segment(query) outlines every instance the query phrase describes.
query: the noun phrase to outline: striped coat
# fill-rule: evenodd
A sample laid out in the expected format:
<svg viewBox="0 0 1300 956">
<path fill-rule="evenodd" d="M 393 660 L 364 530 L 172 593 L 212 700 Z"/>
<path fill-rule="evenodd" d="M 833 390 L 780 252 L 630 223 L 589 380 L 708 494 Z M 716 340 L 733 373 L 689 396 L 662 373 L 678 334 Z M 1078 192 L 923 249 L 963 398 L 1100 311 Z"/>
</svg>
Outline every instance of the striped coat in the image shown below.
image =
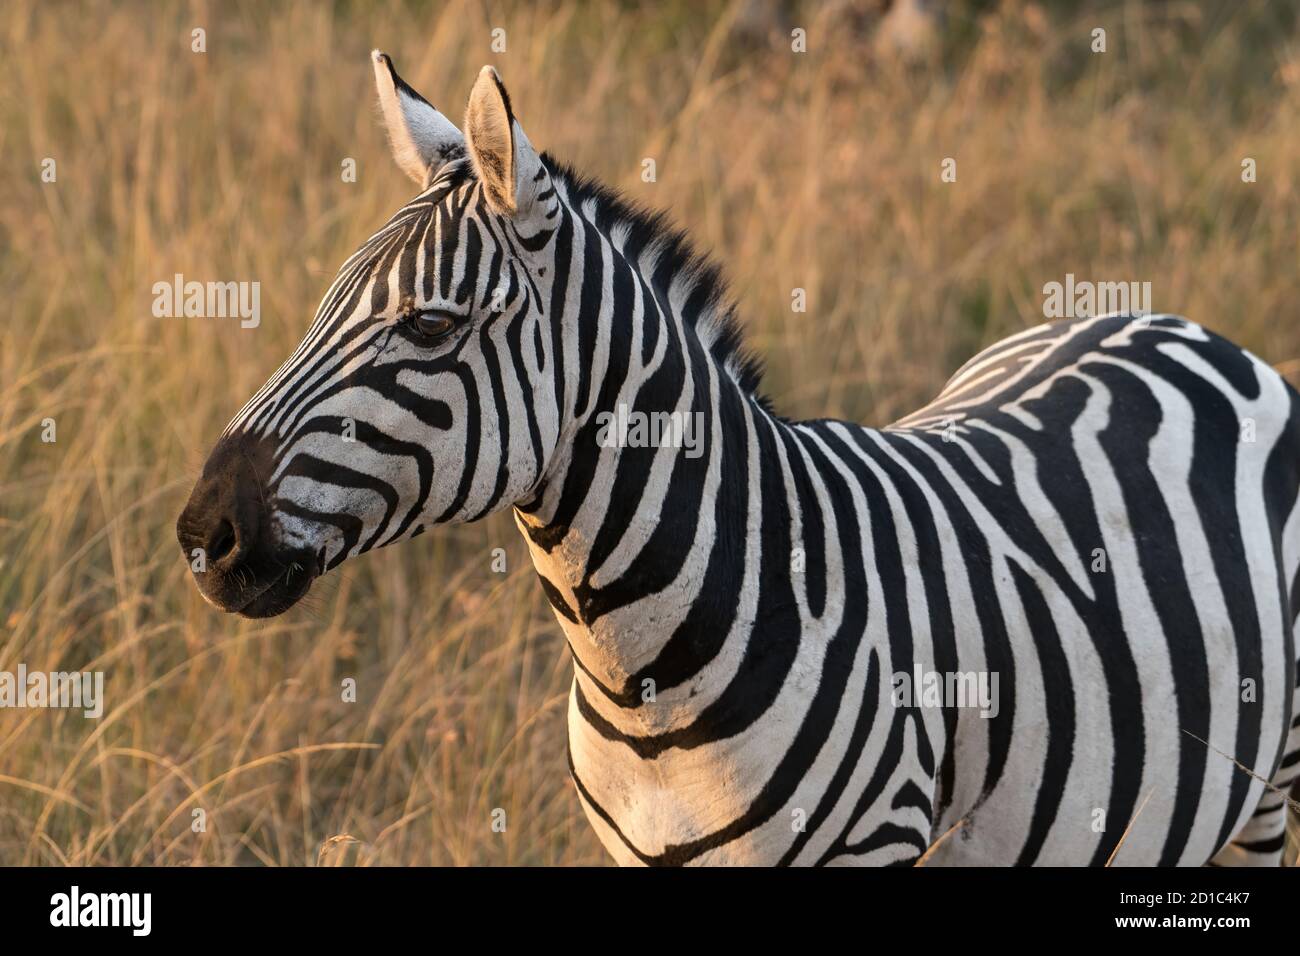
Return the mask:
<svg viewBox="0 0 1300 956">
<path fill-rule="evenodd" d="M 928 407 L 887 428 L 780 418 L 762 396 L 717 270 L 694 254 L 684 236 L 533 149 L 494 70 L 479 75 L 461 131 L 399 78 L 387 57 L 375 54 L 374 69 L 395 158 L 422 191 L 343 265 L 301 346 L 229 424 L 177 524 L 183 551 L 208 555 L 197 586 L 217 608 L 256 618 L 282 613 L 343 560 L 446 524 L 512 508 L 576 666 L 568 713 L 570 770 L 583 808 L 613 857 L 625 863 L 913 863 L 929 848 L 935 862 L 1014 864 L 1277 862 L 1288 788 L 1300 772 L 1295 622 L 1300 603 L 1300 398 L 1266 364 L 1224 340 L 1175 316 L 1091 318 L 1030 329 L 975 356 Z"/>
</svg>

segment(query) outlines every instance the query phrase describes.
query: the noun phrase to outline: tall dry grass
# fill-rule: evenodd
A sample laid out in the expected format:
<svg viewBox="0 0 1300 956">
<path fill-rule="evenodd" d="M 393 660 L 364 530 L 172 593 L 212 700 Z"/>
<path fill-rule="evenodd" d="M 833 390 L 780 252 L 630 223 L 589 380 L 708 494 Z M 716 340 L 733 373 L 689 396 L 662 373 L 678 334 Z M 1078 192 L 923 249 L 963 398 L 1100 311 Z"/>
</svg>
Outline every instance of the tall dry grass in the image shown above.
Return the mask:
<svg viewBox="0 0 1300 956">
<path fill-rule="evenodd" d="M 66 711 L 0 711 L 0 864 L 300 864 L 342 847 L 363 863 L 601 863 L 605 858 L 568 786 L 563 749 L 568 654 L 506 515 L 355 560 L 317 588 L 307 607 L 263 624 L 222 617 L 200 602 L 178 554 L 171 525 L 219 429 L 298 341 L 335 267 L 412 192 L 392 164 L 374 111 L 368 49 L 385 47 L 410 81 L 455 118 L 481 63 L 498 65 L 532 141 L 674 216 L 724 262 L 779 409 L 883 423 L 922 403 L 980 345 L 1042 320 L 1041 285 L 1066 275 L 1152 281 L 1156 309 L 1181 312 L 1231 336 L 1285 370 L 1300 364 L 1296 287 L 1300 150 L 1300 56 L 1294 12 L 1263 1 L 1217 4 L 956 4 L 936 42 L 909 58 L 881 54 L 860 3 L 796 7 L 756 25 L 748 4 L 396 4 L 48 4 L 17 0 L 0 6 L 0 284 L 7 313 L 0 340 L 0 669 L 104 669 L 108 711 L 96 722 Z M 179 272 L 190 278 L 261 282 L 263 324 L 151 317 L 151 284 Z M 789 26 L 808 29 L 809 53 L 790 53 Z M 1108 28 L 1108 53 L 1089 53 L 1089 29 Z M 492 548 L 507 549 L 509 574 L 490 572 Z M 958 183 L 939 182 L 942 158 L 957 159 Z M 1240 161 L 1256 158 L 1259 182 L 1241 183 Z M 792 288 L 807 289 L 808 313 L 790 311 Z M 39 181 L 42 158 L 57 160 L 57 183 Z M 193 27 L 207 29 L 207 53 L 190 52 Z M 492 28 L 506 28 L 507 53 L 490 52 Z M 339 684 L 356 679 L 359 701 L 343 703 Z M 343 158 L 357 160 L 358 182 L 341 181 Z M 657 182 L 640 181 L 644 157 L 656 159 Z M 56 420 L 57 442 L 40 441 L 45 418 Z M 492 831 L 493 809 L 506 810 L 506 832 Z M 207 813 L 206 832 L 192 831 L 193 809 Z"/>
</svg>

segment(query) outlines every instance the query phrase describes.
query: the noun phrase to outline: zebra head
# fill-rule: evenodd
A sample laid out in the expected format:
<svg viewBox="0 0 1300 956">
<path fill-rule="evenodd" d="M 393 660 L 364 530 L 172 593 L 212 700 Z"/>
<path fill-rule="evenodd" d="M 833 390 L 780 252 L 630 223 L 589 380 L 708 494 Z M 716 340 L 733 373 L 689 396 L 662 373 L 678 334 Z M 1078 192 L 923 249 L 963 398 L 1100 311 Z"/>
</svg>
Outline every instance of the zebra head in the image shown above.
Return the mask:
<svg viewBox="0 0 1300 956">
<path fill-rule="evenodd" d="M 399 77 L 387 55 L 372 53 L 382 112 L 396 162 L 422 190 L 342 265 L 302 343 L 228 425 L 212 452 L 176 526 L 179 540 L 203 597 L 220 609 L 250 617 L 270 617 L 288 609 L 307 592 L 313 579 L 353 555 L 419 534 L 431 523 L 469 521 L 527 498 L 543 477 L 560 429 L 553 369 L 553 339 L 543 305 L 552 277 L 550 242 L 560 211 L 550 172 L 513 117 L 509 97 L 495 70 L 484 66 L 470 94 L 463 133 Z"/>
</svg>

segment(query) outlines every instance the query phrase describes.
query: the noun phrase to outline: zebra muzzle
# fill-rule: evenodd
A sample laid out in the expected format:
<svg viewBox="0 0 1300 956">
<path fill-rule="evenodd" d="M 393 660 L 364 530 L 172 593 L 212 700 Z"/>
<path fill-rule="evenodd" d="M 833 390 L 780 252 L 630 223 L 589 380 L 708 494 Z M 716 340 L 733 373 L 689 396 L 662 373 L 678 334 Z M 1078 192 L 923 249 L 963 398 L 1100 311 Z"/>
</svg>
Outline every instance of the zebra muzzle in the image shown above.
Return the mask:
<svg viewBox="0 0 1300 956">
<path fill-rule="evenodd" d="M 226 435 L 216 445 L 177 522 L 177 537 L 197 586 L 204 599 L 220 610 L 253 618 L 270 617 L 286 611 L 306 594 L 320 570 L 318 555 L 310 551 L 282 546 L 276 539 L 263 476 L 271 473 L 271 444 L 245 435 Z"/>
</svg>

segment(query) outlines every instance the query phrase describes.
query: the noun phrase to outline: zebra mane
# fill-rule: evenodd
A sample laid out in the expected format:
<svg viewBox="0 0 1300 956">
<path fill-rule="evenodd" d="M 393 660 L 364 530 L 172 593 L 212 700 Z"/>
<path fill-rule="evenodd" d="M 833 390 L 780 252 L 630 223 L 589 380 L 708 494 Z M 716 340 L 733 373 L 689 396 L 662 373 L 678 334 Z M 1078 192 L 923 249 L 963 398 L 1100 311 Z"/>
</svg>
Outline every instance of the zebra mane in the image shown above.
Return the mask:
<svg viewBox="0 0 1300 956">
<path fill-rule="evenodd" d="M 551 176 L 565 184 L 572 207 L 579 210 L 590 201 L 595 210 L 594 226 L 609 236 L 617 230 L 622 238 L 621 249 L 634 262 L 644 250 L 654 248 L 656 264 L 652 275 L 643 275 L 645 282 L 665 297 L 674 277 L 686 277 L 690 283 L 689 306 L 681 311 L 685 327 L 692 329 L 715 361 L 743 391 L 769 413 L 773 412 L 769 399 L 760 392 L 763 362 L 745 343 L 742 325 L 720 266 L 695 248 L 686 232 L 675 225 L 665 211 L 648 209 L 595 179 L 577 171 L 543 152 L 541 158 Z"/>
</svg>

